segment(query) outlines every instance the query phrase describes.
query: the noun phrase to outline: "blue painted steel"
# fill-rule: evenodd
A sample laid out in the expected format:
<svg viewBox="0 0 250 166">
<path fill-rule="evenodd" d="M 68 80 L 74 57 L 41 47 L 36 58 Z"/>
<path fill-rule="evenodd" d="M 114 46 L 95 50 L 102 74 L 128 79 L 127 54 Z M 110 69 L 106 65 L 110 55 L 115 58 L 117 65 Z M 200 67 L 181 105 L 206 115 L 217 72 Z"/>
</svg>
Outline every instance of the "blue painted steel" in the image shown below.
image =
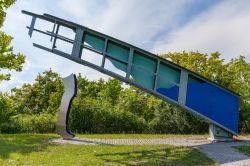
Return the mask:
<svg viewBox="0 0 250 166">
<path fill-rule="evenodd" d="M 161 94 L 176 101 L 178 101 L 179 86 L 178 88 L 178 86 L 174 86 L 170 88 L 157 88 L 156 91 Z"/>
<path fill-rule="evenodd" d="M 236 133 L 238 132 L 238 118 L 239 98 L 236 96 L 232 95 L 225 91 L 224 91 L 217 87 L 207 82 L 201 81 L 195 81 L 191 78 L 188 83 L 187 87 L 186 106 L 205 116 L 226 127 L 230 129 Z"/>
</svg>

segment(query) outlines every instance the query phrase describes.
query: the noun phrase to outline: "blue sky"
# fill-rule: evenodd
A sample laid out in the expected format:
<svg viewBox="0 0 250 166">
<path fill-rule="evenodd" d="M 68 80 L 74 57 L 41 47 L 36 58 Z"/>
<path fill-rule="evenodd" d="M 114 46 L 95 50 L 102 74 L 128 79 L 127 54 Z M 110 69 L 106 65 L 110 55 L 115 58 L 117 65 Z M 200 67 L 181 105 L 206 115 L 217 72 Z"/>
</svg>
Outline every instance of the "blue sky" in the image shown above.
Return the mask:
<svg viewBox="0 0 250 166">
<path fill-rule="evenodd" d="M 36 39 L 30 39 L 27 34 L 26 25 L 30 25 L 30 17 L 21 14 L 21 10 L 28 10 L 39 14 L 48 13 L 83 25 L 135 45 L 156 54 L 187 50 L 185 51 L 197 50 L 204 53 L 210 53 L 218 50 L 227 61 L 240 55 L 245 55 L 250 62 L 250 0 L 179 0 L 174 1 L 170 0 L 68 0 L 18 0 L 7 12 L 7 16 L 3 30 L 14 37 L 12 44 L 16 52 L 21 52 L 25 54 L 27 61 L 24 66 L 24 70 L 20 73 L 12 72 L 12 79 L 7 82 L 5 81 L 0 84 L 0 91 L 7 91 L 12 88 L 20 86 L 26 82 L 32 83 L 39 72 L 41 72 L 50 68 L 64 77 L 72 73 L 81 73 L 91 80 L 96 79 L 103 78 L 107 79 L 108 77 L 100 73 L 88 68 L 74 63 L 57 56 L 33 47 L 32 43 Z M 44 38 L 39 39 L 45 42 Z"/>
</svg>

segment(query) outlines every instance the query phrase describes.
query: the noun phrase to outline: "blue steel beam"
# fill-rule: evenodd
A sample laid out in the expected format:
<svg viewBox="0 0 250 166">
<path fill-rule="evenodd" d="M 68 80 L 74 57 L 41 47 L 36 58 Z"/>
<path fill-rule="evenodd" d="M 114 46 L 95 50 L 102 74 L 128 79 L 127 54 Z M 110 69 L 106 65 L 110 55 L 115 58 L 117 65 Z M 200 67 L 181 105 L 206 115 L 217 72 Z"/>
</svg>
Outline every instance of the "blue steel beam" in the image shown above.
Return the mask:
<svg viewBox="0 0 250 166">
<path fill-rule="evenodd" d="M 178 106 L 203 118 L 208 122 L 218 126 L 232 134 L 237 135 L 238 131 L 238 121 L 239 95 L 230 90 L 223 87 L 187 69 L 177 65 L 167 60 L 132 45 L 109 36 L 80 25 L 48 14 L 40 15 L 25 11 L 21 11 L 25 14 L 32 16 L 32 18 L 41 19 L 57 25 L 57 29 L 54 33 L 54 27 L 52 32 L 45 32 L 35 28 L 35 26 L 31 22 L 32 27 L 28 27 L 30 34 L 34 31 L 53 37 L 54 37 L 53 46 L 51 49 L 38 44 L 33 43 L 34 46 L 53 53 L 101 72 L 141 89 L 146 92 L 154 95 L 166 101 Z M 102 63 L 100 66 L 82 59 L 82 50 L 86 49 L 103 56 Z M 61 50 L 56 49 L 56 40 L 60 40 L 72 44 L 73 48 L 71 54 L 67 54 Z M 73 40 L 58 34 L 59 27 L 65 27 L 71 29 L 75 32 L 75 39 Z M 127 74 L 125 77 L 105 68 L 106 61 L 111 62 L 116 69 Z"/>
</svg>

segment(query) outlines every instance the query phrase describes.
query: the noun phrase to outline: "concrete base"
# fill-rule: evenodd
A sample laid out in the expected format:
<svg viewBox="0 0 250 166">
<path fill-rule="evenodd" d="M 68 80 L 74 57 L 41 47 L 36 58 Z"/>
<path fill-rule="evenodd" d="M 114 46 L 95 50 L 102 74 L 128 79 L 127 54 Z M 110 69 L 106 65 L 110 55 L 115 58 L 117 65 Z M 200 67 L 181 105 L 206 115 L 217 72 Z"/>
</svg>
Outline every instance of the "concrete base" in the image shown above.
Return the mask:
<svg viewBox="0 0 250 166">
<path fill-rule="evenodd" d="M 233 134 L 232 134 L 225 130 L 213 124 L 210 124 L 209 126 L 209 130 L 210 138 L 208 138 L 208 140 L 216 142 L 229 141 L 233 141 Z"/>
</svg>

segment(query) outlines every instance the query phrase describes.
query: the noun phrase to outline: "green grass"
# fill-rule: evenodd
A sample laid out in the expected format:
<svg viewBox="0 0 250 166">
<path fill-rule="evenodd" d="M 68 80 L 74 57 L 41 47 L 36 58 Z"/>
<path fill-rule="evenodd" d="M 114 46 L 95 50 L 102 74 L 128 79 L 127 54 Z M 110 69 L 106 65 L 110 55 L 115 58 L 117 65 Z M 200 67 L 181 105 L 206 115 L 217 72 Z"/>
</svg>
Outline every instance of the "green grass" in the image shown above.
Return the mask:
<svg viewBox="0 0 250 166">
<path fill-rule="evenodd" d="M 178 134 L 180 135 L 168 134 L 77 134 L 76 137 L 83 138 L 98 138 L 109 139 L 109 138 L 113 139 L 128 138 L 169 138 L 173 137 L 182 138 L 189 138 L 193 137 L 200 138 L 206 138 L 209 136 L 207 135 L 184 135 Z"/>
<path fill-rule="evenodd" d="M 240 152 L 246 154 L 246 155 L 250 155 L 250 146 L 236 146 L 235 148 Z"/>
<path fill-rule="evenodd" d="M 111 145 L 81 145 L 59 144 L 48 143 L 48 138 L 56 138 L 57 136 L 53 134 L 2 134 L 0 137 L 0 165 L 95 165 L 93 166 L 100 165 L 215 165 L 217 164 L 198 151 L 198 150 L 186 147 L 177 147 L 166 145 L 121 145 L 117 146 Z"/>
</svg>

